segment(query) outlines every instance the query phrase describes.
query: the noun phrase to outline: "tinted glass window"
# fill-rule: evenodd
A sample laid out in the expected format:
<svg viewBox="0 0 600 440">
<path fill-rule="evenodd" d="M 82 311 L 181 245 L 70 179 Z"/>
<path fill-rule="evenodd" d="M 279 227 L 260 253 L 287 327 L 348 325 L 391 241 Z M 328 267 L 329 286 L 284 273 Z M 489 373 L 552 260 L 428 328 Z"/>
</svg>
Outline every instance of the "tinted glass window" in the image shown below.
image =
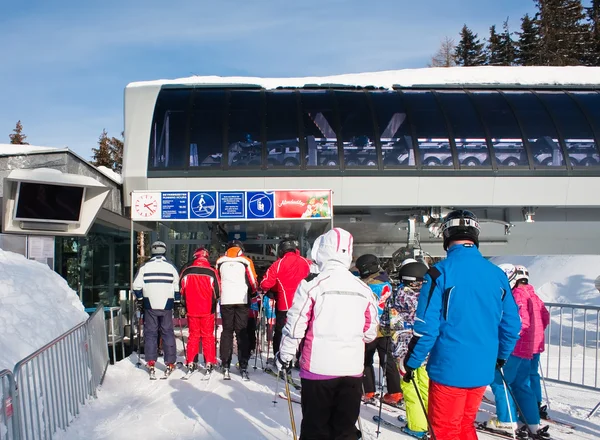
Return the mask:
<svg viewBox="0 0 600 440">
<path fill-rule="evenodd" d="M 463 92 L 449 92 L 441 91 L 437 93 L 441 104 L 451 125 L 453 135 L 455 139 L 459 162 L 461 167 L 480 166 L 490 166 L 488 146 L 487 146 L 485 133 L 479 117 L 474 108 L 469 96 Z"/>
<path fill-rule="evenodd" d="M 417 138 L 420 152 L 421 165 L 425 166 L 453 166 L 453 161 L 450 146 L 446 123 L 435 98 L 431 92 L 408 91 L 403 93 L 408 105 L 412 120 L 411 121 L 415 128 Z"/>
<path fill-rule="evenodd" d="M 570 95 L 585 109 L 591 121 L 592 126 L 596 131 L 596 133 L 600 133 L 600 94 L 593 92 L 577 92 Z M 597 166 L 600 161 L 600 157 L 597 155 L 597 150 L 593 153 L 589 154 L 589 158 L 584 162 L 580 161 L 579 164 L 589 166 Z"/>
<path fill-rule="evenodd" d="M 266 117 L 267 151 L 267 167 L 274 167 L 281 166 L 292 167 L 297 167 L 301 164 L 300 146 L 298 140 L 298 115 L 297 108 L 296 93 L 291 91 L 275 91 L 271 92 L 266 92 Z"/>
<path fill-rule="evenodd" d="M 498 167 L 521 166 L 529 167 L 529 162 L 523 144 L 521 132 L 514 115 L 504 97 L 497 92 L 473 92 L 472 95 L 484 123 L 486 125 L 491 136 L 491 141 Z"/>
<path fill-rule="evenodd" d="M 190 167 L 220 167 L 222 163 L 223 149 L 223 134 L 225 117 L 226 99 L 226 95 L 224 91 L 212 90 L 196 90 L 194 94 L 192 111 L 189 160 Z"/>
<path fill-rule="evenodd" d="M 350 167 L 362 166 L 377 167 L 378 165 L 376 147 L 374 140 L 374 130 L 372 114 L 368 104 L 367 97 L 365 92 L 335 92 L 341 123 L 341 133 L 345 166 Z"/>
<path fill-rule="evenodd" d="M 338 167 L 339 163 L 337 141 L 336 124 L 334 119 L 333 102 L 333 95 L 325 91 L 301 91 L 302 117 L 306 139 L 307 149 L 307 166 L 329 166 Z"/>
<path fill-rule="evenodd" d="M 165 89 L 160 91 L 157 100 L 151 130 L 149 161 L 151 168 L 182 168 L 186 166 L 188 161 L 187 157 L 188 151 L 186 144 L 186 135 L 191 89 L 182 90 L 172 89 Z"/>
<path fill-rule="evenodd" d="M 261 131 L 262 117 L 261 92 L 257 91 L 232 91 L 230 97 L 229 105 L 228 132 L 228 162 L 230 167 L 242 166 L 249 167 L 260 168 L 262 160 L 262 152 Z"/>
<path fill-rule="evenodd" d="M 383 160 L 384 167 L 411 166 L 415 166 L 415 159 L 413 147 L 411 131 L 407 116 L 406 108 L 402 97 L 399 93 L 383 91 L 384 92 L 370 92 L 369 96 L 375 113 L 375 117 L 378 129 L 378 135 L 381 143 Z"/>
<path fill-rule="evenodd" d="M 516 115 L 521 123 L 524 134 L 527 138 L 530 146 L 533 159 L 536 166 L 564 166 L 565 163 L 558 139 L 558 135 L 555 125 L 541 101 L 532 92 L 504 92 L 505 96 L 512 104 Z"/>
</svg>

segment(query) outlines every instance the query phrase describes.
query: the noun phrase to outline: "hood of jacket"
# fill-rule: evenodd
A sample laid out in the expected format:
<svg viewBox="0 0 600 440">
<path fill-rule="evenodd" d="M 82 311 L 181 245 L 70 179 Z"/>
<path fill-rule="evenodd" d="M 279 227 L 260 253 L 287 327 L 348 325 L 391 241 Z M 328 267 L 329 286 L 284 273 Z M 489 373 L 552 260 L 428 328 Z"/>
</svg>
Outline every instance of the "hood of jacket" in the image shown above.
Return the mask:
<svg viewBox="0 0 600 440">
<path fill-rule="evenodd" d="M 352 260 L 353 237 L 349 232 L 341 228 L 334 228 L 316 239 L 311 252 L 312 260 L 318 264 L 320 271 L 323 271 L 326 266 L 337 263 L 343 265 L 345 269 L 350 269 Z"/>
<path fill-rule="evenodd" d="M 207 259 L 203 258 L 197 258 L 195 259 L 194 259 L 190 265 L 190 266 L 203 267 L 211 267 L 210 263 Z"/>
</svg>

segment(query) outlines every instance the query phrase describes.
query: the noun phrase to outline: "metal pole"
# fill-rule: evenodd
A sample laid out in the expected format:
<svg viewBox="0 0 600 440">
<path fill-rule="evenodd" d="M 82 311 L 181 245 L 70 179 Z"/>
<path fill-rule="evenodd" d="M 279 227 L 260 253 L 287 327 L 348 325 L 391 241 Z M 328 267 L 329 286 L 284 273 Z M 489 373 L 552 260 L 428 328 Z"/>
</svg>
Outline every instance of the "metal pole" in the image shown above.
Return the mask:
<svg viewBox="0 0 600 440">
<path fill-rule="evenodd" d="M 330 225 L 331 229 L 334 229 L 334 222 L 333 203 L 333 191 L 330 191 L 330 201 L 329 199 L 330 213 L 331 218 Z"/>
<path fill-rule="evenodd" d="M 134 310 L 133 291 L 134 268 L 135 242 L 134 222 L 132 217 L 130 223 L 130 272 L 129 295 L 129 306 L 128 321 L 132 330 L 133 326 L 133 321 Z M 132 198 L 132 193 L 130 195 Z"/>
</svg>

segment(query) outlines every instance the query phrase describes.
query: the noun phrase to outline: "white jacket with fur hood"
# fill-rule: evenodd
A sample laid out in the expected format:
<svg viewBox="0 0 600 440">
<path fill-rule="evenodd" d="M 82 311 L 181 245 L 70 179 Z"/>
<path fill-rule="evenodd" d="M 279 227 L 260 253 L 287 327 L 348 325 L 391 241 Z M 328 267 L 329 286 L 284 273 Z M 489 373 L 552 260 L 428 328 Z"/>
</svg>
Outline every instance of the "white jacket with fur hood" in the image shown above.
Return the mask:
<svg viewBox="0 0 600 440">
<path fill-rule="evenodd" d="M 353 236 L 342 228 L 335 228 L 317 238 L 312 249 L 312 258 L 319 266 L 320 274 L 310 282 L 302 281 L 296 292 L 292 306 L 288 312 L 280 349 L 280 357 L 285 362 L 292 360 L 301 341 L 302 347 L 300 363 L 301 370 L 314 374 L 326 376 L 357 376 L 363 373 L 365 343 L 371 342 L 377 337 L 378 317 L 376 298 L 369 287 L 349 271 L 352 260 Z"/>
</svg>

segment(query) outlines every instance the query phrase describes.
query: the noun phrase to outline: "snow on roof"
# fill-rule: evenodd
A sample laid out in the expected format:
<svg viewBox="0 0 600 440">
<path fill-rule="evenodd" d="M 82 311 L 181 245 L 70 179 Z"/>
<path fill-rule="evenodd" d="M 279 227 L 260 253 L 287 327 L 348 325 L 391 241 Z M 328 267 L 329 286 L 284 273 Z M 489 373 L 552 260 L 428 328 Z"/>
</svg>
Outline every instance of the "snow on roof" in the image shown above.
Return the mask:
<svg viewBox="0 0 600 440">
<path fill-rule="evenodd" d="M 123 179 L 122 175 L 105 166 L 99 166 L 97 167 L 96 167 L 100 172 L 110 179 L 119 184 L 123 184 Z"/>
<path fill-rule="evenodd" d="M 27 154 L 49 152 L 63 152 L 69 149 L 65 147 L 59 147 L 37 146 L 32 145 L 10 144 L 0 144 L 0 156 L 25 155 Z"/>
<path fill-rule="evenodd" d="M 518 85 L 539 86 L 543 85 L 600 86 L 600 68 L 579 66 L 567 67 L 521 66 L 515 67 L 480 66 L 478 67 L 427 68 L 349 74 L 321 77 L 286 78 L 198 76 L 168 80 L 147 81 L 130 83 L 127 88 L 150 86 L 175 85 L 257 85 L 267 89 L 274 89 L 278 87 L 302 87 L 306 85 L 347 85 L 364 87 L 371 86 L 391 89 L 395 86 L 402 87 L 444 85 Z"/>
</svg>

